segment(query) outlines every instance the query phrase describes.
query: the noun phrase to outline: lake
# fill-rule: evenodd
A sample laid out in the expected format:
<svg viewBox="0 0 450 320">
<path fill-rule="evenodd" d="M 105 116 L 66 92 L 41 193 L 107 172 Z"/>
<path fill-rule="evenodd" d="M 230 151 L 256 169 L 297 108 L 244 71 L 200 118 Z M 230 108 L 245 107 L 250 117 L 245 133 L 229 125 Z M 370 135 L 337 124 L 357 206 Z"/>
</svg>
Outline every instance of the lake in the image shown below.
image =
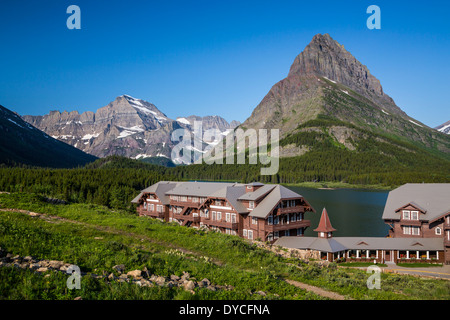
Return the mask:
<svg viewBox="0 0 450 320">
<path fill-rule="evenodd" d="M 332 236 L 344 236 L 355 237 L 359 236 L 370 237 L 383 237 L 387 235 L 389 228 L 381 218 L 388 195 L 388 191 L 377 191 L 354 189 L 340 189 L 330 190 L 307 188 L 303 187 L 285 186 L 302 195 L 313 207 L 317 213 L 308 212 L 304 214 L 306 219 L 311 221 L 311 227 L 307 228 L 305 232 L 305 236 L 317 236 L 317 232 L 312 231 L 318 226 L 323 207 L 325 207 L 328 213 L 333 228 L 337 229 Z"/>
</svg>

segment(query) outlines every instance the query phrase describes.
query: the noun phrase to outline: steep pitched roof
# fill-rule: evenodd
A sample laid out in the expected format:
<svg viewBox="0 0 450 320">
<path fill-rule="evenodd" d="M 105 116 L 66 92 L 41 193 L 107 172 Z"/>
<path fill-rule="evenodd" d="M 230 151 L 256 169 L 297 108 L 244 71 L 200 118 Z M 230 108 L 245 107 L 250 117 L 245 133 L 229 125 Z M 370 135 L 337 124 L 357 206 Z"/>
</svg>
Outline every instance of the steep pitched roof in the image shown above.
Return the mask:
<svg viewBox="0 0 450 320">
<path fill-rule="evenodd" d="M 389 192 L 383 214 L 382 219 L 387 220 L 396 220 L 400 219 L 400 215 L 396 211 L 409 203 L 423 211 L 427 213 L 420 215 L 420 220 L 427 221 L 432 221 L 441 217 L 450 211 L 450 183 L 430 183 L 414 184 L 406 184 Z"/>
<path fill-rule="evenodd" d="M 160 181 L 148 187 L 141 191 L 141 193 L 130 202 L 134 203 L 138 203 L 142 196 L 146 193 L 152 193 L 156 194 L 156 195 L 164 205 L 169 204 L 169 198 L 166 194 L 166 192 L 174 188 L 179 184 L 178 182 L 166 181 Z"/>
<path fill-rule="evenodd" d="M 241 195 L 238 199 L 241 200 L 253 200 L 253 201 L 258 199 L 265 195 L 269 192 L 274 188 L 275 188 L 275 185 L 265 185 L 252 192 L 248 192 Z"/>
<path fill-rule="evenodd" d="M 266 218 L 271 211 L 273 210 L 280 200 L 285 199 L 295 199 L 302 198 L 302 196 L 292 191 L 285 187 L 280 185 L 276 185 L 264 199 L 257 205 L 255 209 L 252 210 L 249 216 L 253 217 Z"/>
<path fill-rule="evenodd" d="M 330 221 L 329 217 L 325 208 L 324 207 L 322 213 L 318 227 L 313 231 L 320 232 L 330 232 L 335 231 L 337 230 L 333 228 Z"/>
<path fill-rule="evenodd" d="M 225 198 L 238 213 L 247 213 L 248 211 L 246 207 L 240 202 L 239 203 L 238 199 L 244 192 L 245 194 L 245 186 L 241 185 L 234 185 L 232 186 L 227 186 L 221 189 L 210 195 L 210 197 Z"/>
</svg>

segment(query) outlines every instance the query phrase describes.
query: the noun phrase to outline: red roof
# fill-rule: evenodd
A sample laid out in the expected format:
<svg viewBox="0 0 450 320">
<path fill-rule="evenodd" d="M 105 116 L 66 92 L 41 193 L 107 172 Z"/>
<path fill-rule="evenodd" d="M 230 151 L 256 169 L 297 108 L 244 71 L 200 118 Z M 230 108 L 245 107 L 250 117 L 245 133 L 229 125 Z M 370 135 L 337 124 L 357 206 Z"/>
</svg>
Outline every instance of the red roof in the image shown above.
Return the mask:
<svg viewBox="0 0 450 320">
<path fill-rule="evenodd" d="M 322 212 L 321 218 L 318 227 L 313 231 L 320 232 L 331 232 L 337 230 L 332 227 L 332 226 L 326 210 L 325 207 Z"/>
</svg>

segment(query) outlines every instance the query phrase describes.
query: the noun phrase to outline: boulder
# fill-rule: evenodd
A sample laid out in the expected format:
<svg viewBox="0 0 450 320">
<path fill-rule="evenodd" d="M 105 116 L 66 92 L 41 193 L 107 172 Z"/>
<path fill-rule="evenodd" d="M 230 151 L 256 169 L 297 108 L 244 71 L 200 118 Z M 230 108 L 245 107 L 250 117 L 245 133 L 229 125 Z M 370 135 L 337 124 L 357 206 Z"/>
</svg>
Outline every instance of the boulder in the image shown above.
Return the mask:
<svg viewBox="0 0 450 320">
<path fill-rule="evenodd" d="M 207 287 L 212 283 L 206 278 L 204 278 L 204 279 L 198 282 L 198 286 L 201 287 Z"/>
<path fill-rule="evenodd" d="M 185 290 L 190 291 L 194 289 L 195 287 L 195 283 L 192 281 L 187 281 L 185 282 L 184 282 L 183 286 Z"/>
<path fill-rule="evenodd" d="M 136 278 L 141 277 L 142 273 L 142 271 L 137 269 L 138 270 L 134 270 L 127 273 L 127 276 L 132 276 L 130 277 Z"/>
<path fill-rule="evenodd" d="M 179 281 L 180 279 L 180 277 L 176 275 L 172 275 L 171 274 L 170 279 L 174 281 Z"/>
<path fill-rule="evenodd" d="M 64 262 L 55 260 L 52 260 L 48 262 L 49 267 L 56 269 L 60 269 L 64 264 Z"/>
<path fill-rule="evenodd" d="M 112 267 L 112 268 L 120 274 L 124 272 L 125 270 L 125 266 L 122 264 L 118 265 L 116 265 Z"/>
<path fill-rule="evenodd" d="M 36 270 L 38 272 L 44 272 L 48 271 L 48 268 L 46 267 L 41 267 Z"/>
</svg>

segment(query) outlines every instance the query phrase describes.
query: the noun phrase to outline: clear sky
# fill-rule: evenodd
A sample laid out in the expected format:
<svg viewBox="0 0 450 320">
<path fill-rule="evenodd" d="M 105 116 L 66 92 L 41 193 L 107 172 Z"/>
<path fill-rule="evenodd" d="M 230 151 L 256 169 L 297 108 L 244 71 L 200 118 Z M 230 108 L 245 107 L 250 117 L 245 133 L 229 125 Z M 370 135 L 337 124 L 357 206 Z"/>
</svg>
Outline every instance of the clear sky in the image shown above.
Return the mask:
<svg viewBox="0 0 450 320">
<path fill-rule="evenodd" d="M 43 115 L 52 110 L 95 111 L 124 93 L 152 102 L 169 117 L 196 115 L 222 115 L 227 121 L 235 120 L 244 121 L 276 82 L 286 77 L 294 59 L 317 33 L 328 33 L 342 44 L 380 80 L 383 88 L 407 114 L 433 128 L 450 119 L 450 5 L 448 1 L 307 1 L 223 0 L 147 1 L 42 0 L 36 1 L 0 0 L 0 104 L 20 114 Z M 70 30 L 66 27 L 67 7 L 74 4 L 81 8 L 81 30 Z M 381 30 L 370 30 L 366 27 L 367 7 L 374 4 L 381 8 Z"/>
</svg>

